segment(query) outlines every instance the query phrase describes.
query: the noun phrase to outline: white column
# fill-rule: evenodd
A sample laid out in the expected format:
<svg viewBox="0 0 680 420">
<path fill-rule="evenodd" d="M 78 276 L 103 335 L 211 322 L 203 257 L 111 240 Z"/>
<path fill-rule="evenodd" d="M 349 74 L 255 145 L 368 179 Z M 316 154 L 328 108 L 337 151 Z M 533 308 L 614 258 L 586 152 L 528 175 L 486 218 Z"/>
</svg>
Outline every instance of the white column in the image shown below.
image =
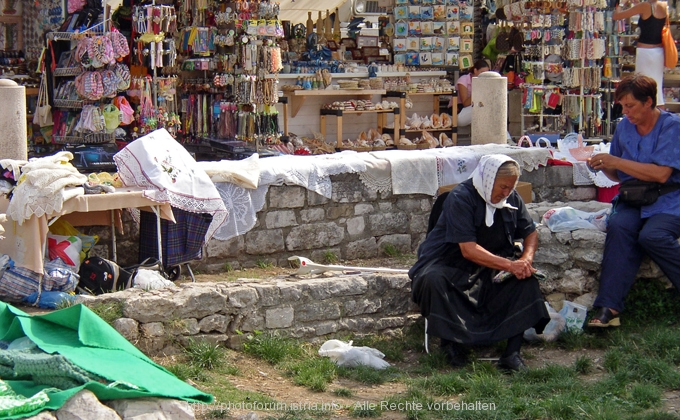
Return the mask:
<svg viewBox="0 0 680 420">
<path fill-rule="evenodd" d="M 25 86 L 20 86 L 14 81 L 7 79 L 0 79 L 0 104 L 2 104 L 3 112 L 0 112 L 0 128 L 2 131 L 0 138 L 0 159 L 27 160 L 27 131 Z"/>
<path fill-rule="evenodd" d="M 472 79 L 472 105 L 471 144 L 486 144 L 490 143 L 507 144 L 507 78 L 495 72 L 487 71 Z"/>
</svg>

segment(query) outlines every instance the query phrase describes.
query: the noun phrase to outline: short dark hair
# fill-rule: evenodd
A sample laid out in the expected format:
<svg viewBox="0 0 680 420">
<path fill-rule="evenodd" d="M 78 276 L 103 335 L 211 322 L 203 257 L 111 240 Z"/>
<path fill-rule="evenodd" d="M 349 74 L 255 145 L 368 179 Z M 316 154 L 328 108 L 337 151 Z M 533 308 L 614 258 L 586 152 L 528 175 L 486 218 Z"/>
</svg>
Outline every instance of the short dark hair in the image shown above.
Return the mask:
<svg viewBox="0 0 680 420">
<path fill-rule="evenodd" d="M 638 101 L 645 102 L 648 98 L 652 98 L 652 108 L 656 108 L 657 89 L 658 89 L 656 81 L 652 78 L 639 73 L 636 73 L 621 80 L 615 91 L 615 97 L 618 102 L 624 97 L 629 94 Z"/>
<path fill-rule="evenodd" d="M 483 59 L 478 59 L 480 60 L 475 61 L 473 68 L 477 70 L 481 70 L 483 68 L 490 68 L 490 66 L 487 61 Z"/>
</svg>

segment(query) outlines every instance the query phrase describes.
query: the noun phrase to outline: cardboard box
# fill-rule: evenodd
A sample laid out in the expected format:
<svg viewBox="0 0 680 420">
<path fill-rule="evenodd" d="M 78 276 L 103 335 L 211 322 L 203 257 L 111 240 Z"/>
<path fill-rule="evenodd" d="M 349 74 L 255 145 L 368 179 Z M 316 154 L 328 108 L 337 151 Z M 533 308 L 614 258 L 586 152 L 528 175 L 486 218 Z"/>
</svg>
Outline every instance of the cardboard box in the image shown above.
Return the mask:
<svg viewBox="0 0 680 420">
<path fill-rule="evenodd" d="M 522 198 L 525 204 L 532 203 L 532 184 L 528 182 L 524 182 L 520 181 L 517 185 L 516 189 L 519 194 Z M 445 192 L 452 190 L 457 184 L 451 184 L 443 186 L 438 189 L 438 196 Z"/>
</svg>

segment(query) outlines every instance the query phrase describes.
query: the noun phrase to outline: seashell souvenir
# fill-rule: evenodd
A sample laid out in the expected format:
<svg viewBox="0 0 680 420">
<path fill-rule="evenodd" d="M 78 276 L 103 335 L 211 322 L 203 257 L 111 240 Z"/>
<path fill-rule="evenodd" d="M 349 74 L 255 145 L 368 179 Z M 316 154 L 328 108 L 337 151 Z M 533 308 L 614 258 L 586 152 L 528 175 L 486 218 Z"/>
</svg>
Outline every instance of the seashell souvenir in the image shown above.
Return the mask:
<svg viewBox="0 0 680 420">
<path fill-rule="evenodd" d="M 434 114 L 431 116 L 432 126 L 434 128 L 440 128 L 441 126 L 441 120 L 439 116 L 440 115 Z"/>
<path fill-rule="evenodd" d="M 455 145 L 452 140 L 452 139 L 448 137 L 445 133 L 441 133 L 439 137 L 440 145 L 441 143 L 442 147 L 450 147 Z"/>
<path fill-rule="evenodd" d="M 441 127 L 444 128 L 448 128 L 452 126 L 452 118 L 449 114 L 445 113 L 441 113 L 443 114 L 440 114 Z"/>
</svg>

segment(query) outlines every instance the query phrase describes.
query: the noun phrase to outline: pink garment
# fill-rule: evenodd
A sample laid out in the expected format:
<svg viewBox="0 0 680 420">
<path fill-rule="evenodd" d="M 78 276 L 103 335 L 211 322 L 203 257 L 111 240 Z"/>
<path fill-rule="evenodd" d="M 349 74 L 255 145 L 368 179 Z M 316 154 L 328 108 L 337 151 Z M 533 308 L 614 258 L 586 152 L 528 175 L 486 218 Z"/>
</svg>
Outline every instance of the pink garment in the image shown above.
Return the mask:
<svg viewBox="0 0 680 420">
<path fill-rule="evenodd" d="M 457 87 L 459 85 L 465 86 L 467 89 L 468 94 L 471 95 L 472 87 L 472 73 L 468 73 L 468 74 L 461 76 L 456 83 Z M 451 99 L 448 105 L 448 107 L 452 107 L 453 105 L 453 100 Z"/>
</svg>

